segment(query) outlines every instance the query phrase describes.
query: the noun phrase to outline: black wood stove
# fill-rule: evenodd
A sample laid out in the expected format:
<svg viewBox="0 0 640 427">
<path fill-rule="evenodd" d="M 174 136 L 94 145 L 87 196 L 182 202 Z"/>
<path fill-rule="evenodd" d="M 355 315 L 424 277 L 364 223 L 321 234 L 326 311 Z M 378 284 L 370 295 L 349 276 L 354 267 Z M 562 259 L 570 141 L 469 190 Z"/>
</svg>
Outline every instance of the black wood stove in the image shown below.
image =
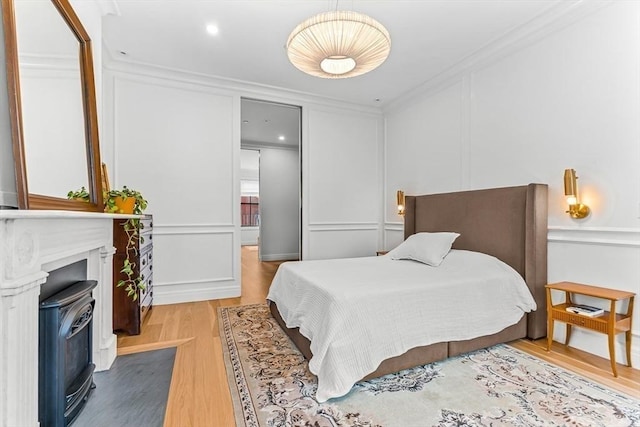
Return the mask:
<svg viewBox="0 0 640 427">
<path fill-rule="evenodd" d="M 39 422 L 42 427 L 61 427 L 70 425 L 81 411 L 93 387 L 93 374 L 95 366 L 92 362 L 92 338 L 93 316 L 95 301 L 92 296 L 92 291 L 98 284 L 93 280 L 86 280 L 86 261 L 81 261 L 51 272 L 41 291 L 39 315 Z M 76 280 L 80 275 L 82 280 Z"/>
</svg>

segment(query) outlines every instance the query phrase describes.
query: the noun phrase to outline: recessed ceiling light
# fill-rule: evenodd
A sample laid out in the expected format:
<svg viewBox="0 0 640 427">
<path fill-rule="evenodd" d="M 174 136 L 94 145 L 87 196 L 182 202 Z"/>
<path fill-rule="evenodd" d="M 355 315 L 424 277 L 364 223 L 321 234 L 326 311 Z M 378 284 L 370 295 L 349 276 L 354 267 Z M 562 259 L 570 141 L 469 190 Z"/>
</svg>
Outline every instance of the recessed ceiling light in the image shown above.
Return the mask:
<svg viewBox="0 0 640 427">
<path fill-rule="evenodd" d="M 284 141 L 285 140 L 285 136 L 281 135 L 277 138 L 281 141 Z"/>
<path fill-rule="evenodd" d="M 206 31 L 211 35 L 216 35 L 219 33 L 219 29 L 217 25 L 213 24 L 208 24 L 206 27 Z"/>
</svg>

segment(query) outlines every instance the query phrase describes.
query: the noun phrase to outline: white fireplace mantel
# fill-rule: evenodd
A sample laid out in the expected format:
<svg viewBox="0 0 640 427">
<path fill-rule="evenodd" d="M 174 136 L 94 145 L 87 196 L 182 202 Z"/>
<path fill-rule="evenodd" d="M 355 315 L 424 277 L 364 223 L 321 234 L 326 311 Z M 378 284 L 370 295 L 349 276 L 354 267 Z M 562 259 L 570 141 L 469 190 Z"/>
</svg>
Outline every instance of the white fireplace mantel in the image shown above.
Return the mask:
<svg viewBox="0 0 640 427">
<path fill-rule="evenodd" d="M 112 330 L 112 261 L 114 253 L 112 231 L 114 218 L 126 218 L 130 216 L 93 213 L 58 211 L 32 211 L 28 210 L 0 211 L 0 427 L 38 427 L 38 312 L 40 285 L 46 281 L 48 272 L 83 259 L 87 259 L 87 279 L 99 281 L 93 295 L 96 301 L 93 324 L 93 360 L 97 370 L 109 369 L 116 356 L 116 338 Z"/>
</svg>

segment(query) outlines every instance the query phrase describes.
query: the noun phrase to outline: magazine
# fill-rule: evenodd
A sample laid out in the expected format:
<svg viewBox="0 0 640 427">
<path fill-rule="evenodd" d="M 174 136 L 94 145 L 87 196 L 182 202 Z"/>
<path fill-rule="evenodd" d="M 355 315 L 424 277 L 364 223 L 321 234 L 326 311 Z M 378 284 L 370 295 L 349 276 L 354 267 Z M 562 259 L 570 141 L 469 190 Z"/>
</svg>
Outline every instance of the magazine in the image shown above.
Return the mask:
<svg viewBox="0 0 640 427">
<path fill-rule="evenodd" d="M 604 309 L 587 305 L 577 304 L 570 306 L 566 307 L 566 310 L 570 312 L 587 316 L 591 317 L 595 317 L 604 314 Z"/>
</svg>

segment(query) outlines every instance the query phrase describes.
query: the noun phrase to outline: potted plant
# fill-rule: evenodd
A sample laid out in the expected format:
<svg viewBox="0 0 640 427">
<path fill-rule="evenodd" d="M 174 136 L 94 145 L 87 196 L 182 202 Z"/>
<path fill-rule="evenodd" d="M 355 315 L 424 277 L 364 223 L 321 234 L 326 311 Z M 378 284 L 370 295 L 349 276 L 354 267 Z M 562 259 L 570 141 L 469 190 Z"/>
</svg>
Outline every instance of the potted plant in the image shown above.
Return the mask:
<svg viewBox="0 0 640 427">
<path fill-rule="evenodd" d="M 88 191 L 83 185 L 79 190 L 73 191 L 69 191 L 67 194 L 67 198 L 72 200 L 76 200 L 88 202 L 90 201 L 90 196 Z"/>
<path fill-rule="evenodd" d="M 126 185 L 120 190 L 110 190 L 107 194 L 105 202 L 105 211 L 111 213 L 134 214 L 141 214 L 147 208 L 147 202 L 139 191 L 129 189 Z"/>
<path fill-rule="evenodd" d="M 146 289 L 146 285 L 140 276 L 139 270 L 136 275 L 136 264 L 132 259 L 132 255 L 137 259 L 137 247 L 136 242 L 139 238 L 142 244 L 142 238 L 139 233 L 140 227 L 140 220 L 137 218 L 128 218 L 122 225 L 127 237 L 127 242 L 125 250 L 125 258 L 120 272 L 124 274 L 125 278 L 119 280 L 116 286 L 123 287 L 128 296 L 135 300 L 138 298 L 138 290 L 142 290 Z M 108 192 L 105 201 L 105 211 L 112 213 L 132 214 L 139 215 L 143 213 L 147 206 L 147 202 L 139 191 L 133 190 L 125 186 L 120 190 L 112 190 Z"/>
</svg>

